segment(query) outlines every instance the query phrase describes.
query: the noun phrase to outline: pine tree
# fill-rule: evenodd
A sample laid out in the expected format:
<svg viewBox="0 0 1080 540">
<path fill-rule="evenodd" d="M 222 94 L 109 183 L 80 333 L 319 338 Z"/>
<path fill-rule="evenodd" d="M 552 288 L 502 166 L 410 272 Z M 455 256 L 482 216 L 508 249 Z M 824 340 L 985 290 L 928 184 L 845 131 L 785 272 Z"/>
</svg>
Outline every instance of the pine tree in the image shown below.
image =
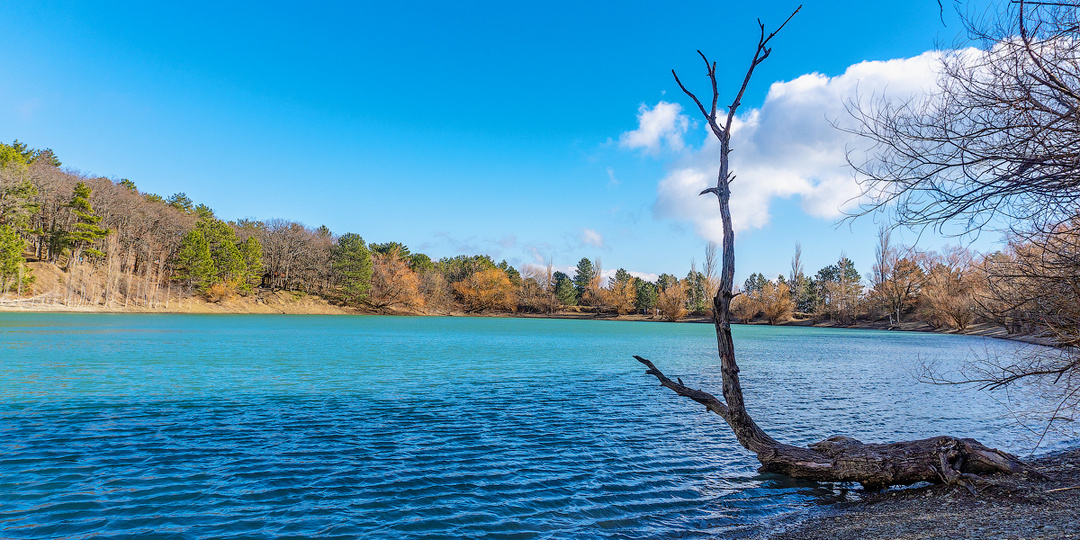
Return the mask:
<svg viewBox="0 0 1080 540">
<path fill-rule="evenodd" d="M 651 314 L 656 307 L 658 300 L 658 289 L 656 284 L 648 282 L 639 278 L 635 278 L 635 283 L 637 290 L 635 306 L 638 310 L 647 315 Z"/>
<path fill-rule="evenodd" d="M 339 290 L 342 298 L 346 304 L 357 304 L 367 299 L 371 286 L 373 271 L 372 257 L 362 237 L 354 233 L 347 233 L 340 237 L 333 248 L 331 257 L 333 273 L 339 285 Z"/>
<path fill-rule="evenodd" d="M 82 253 L 95 257 L 104 257 L 104 253 L 92 246 L 96 241 L 106 237 L 110 231 L 100 226 L 103 217 L 95 215 L 89 199 L 92 190 L 84 182 L 78 182 L 73 191 L 72 199 L 66 206 L 72 210 L 76 217 L 76 221 L 71 231 L 66 234 L 66 242 L 71 248 L 72 257 L 69 266 L 78 260 Z"/>
<path fill-rule="evenodd" d="M 593 262 L 587 258 L 583 258 L 577 263 L 576 272 L 573 278 L 573 282 L 576 289 L 578 298 L 582 298 L 590 288 L 596 273 Z"/>
<path fill-rule="evenodd" d="M 555 285 L 555 293 L 557 301 L 560 305 L 569 306 L 576 306 L 578 299 L 577 291 L 570 277 L 566 274 L 562 272 L 554 272 L 553 277 Z"/>
<path fill-rule="evenodd" d="M 211 218 L 200 220 L 196 227 L 202 234 L 206 241 L 216 269 L 217 282 L 236 283 L 246 278 L 247 265 L 238 247 L 239 240 L 231 226 L 220 220 Z"/>
<path fill-rule="evenodd" d="M 197 228 L 188 233 L 182 241 L 180 249 L 176 257 L 177 275 L 179 279 L 189 280 L 195 288 L 201 292 L 205 291 L 217 281 L 218 272 L 211 254 L 210 246 L 202 232 Z"/>
</svg>

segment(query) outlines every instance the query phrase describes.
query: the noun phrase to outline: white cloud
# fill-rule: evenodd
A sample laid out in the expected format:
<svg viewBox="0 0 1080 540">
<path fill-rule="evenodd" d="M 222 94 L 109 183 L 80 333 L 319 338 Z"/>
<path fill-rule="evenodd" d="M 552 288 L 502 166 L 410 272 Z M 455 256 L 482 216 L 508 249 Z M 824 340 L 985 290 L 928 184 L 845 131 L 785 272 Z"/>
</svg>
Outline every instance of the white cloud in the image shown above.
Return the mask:
<svg viewBox="0 0 1080 540">
<path fill-rule="evenodd" d="M 646 104 L 640 104 L 638 111 L 638 120 L 639 126 L 637 130 L 626 132 L 620 136 L 619 143 L 622 148 L 639 149 L 649 154 L 658 154 L 662 146 L 666 147 L 677 152 L 682 151 L 684 147 L 683 135 L 689 127 L 689 120 L 685 115 L 681 114 L 682 108 L 679 104 L 660 101 L 656 106 L 650 109 Z"/>
<path fill-rule="evenodd" d="M 654 282 L 659 278 L 659 274 L 628 270 L 629 274 L 649 282 Z M 577 268 L 576 266 L 554 266 L 553 271 L 563 272 L 572 278 L 577 274 Z M 613 268 L 611 269 L 601 269 L 602 284 L 607 285 L 608 280 L 614 277 L 619 268 Z"/>
<path fill-rule="evenodd" d="M 639 271 L 628 270 L 628 273 L 635 277 L 636 277 L 648 282 L 656 282 L 660 276 L 654 273 L 638 272 Z"/>
<path fill-rule="evenodd" d="M 843 125 L 851 121 L 844 104 L 856 99 L 869 100 L 883 97 L 906 99 L 929 92 L 935 85 L 935 70 L 941 53 L 932 51 L 913 58 L 855 64 L 839 76 L 829 77 L 815 73 L 771 85 L 762 108 L 745 110 L 735 121 L 732 131 L 731 171 L 737 176 L 732 186 L 732 218 L 735 231 L 764 227 L 770 220 L 770 205 L 774 199 L 796 197 L 807 214 L 829 220 L 840 216 L 861 193 L 846 160 L 847 151 L 857 149 L 861 142 L 854 136 L 833 126 L 831 121 Z M 667 165 L 668 173 L 659 181 L 654 212 L 659 217 L 693 222 L 700 237 L 718 242 L 723 238 L 715 196 L 699 196 L 700 191 L 717 183 L 719 145 L 711 133 L 699 148 L 687 147 L 677 126 L 688 126 L 689 120 L 678 108 L 675 119 L 668 117 L 676 106 L 662 101 L 654 109 L 639 108 L 640 129 L 623 134 L 619 141 L 623 147 L 639 149 L 650 154 L 658 154 L 662 143 L 675 153 Z"/>
<path fill-rule="evenodd" d="M 526 249 L 532 257 L 535 263 L 535 264 L 542 265 L 547 261 L 539 249 L 535 246 L 528 246 Z"/>
<path fill-rule="evenodd" d="M 592 229 L 587 228 L 583 228 L 579 238 L 583 244 L 601 248 L 604 246 L 604 241 L 602 235 L 598 232 Z"/>
<path fill-rule="evenodd" d="M 659 278 L 659 274 L 641 272 L 630 270 L 626 270 L 631 276 L 636 277 L 648 282 L 654 282 Z M 619 269 L 615 268 L 613 269 L 602 269 L 601 274 L 601 282 L 604 287 L 610 285 L 610 281 L 614 279 Z M 573 276 L 573 272 L 569 275 Z M 576 267 L 574 271 L 576 272 Z"/>
<path fill-rule="evenodd" d="M 621 183 L 615 176 L 614 171 L 612 167 L 607 167 L 607 172 L 609 179 L 608 186 L 616 186 Z"/>
</svg>

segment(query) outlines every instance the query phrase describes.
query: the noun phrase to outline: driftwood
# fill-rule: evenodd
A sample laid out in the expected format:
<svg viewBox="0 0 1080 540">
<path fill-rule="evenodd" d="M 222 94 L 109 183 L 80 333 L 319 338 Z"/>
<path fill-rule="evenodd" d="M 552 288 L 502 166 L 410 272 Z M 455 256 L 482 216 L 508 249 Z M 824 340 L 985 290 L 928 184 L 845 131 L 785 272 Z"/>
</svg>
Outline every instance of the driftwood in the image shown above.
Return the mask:
<svg viewBox="0 0 1080 540">
<path fill-rule="evenodd" d="M 702 191 L 717 195 L 723 227 L 722 265 L 720 285 L 713 300 L 713 316 L 722 371 L 722 400 L 705 391 L 689 388 L 681 380 L 671 381 L 650 360 L 635 356 L 662 385 L 679 395 L 696 401 L 725 420 L 742 446 L 756 454 L 763 472 L 781 473 L 792 477 L 822 481 L 858 482 L 869 488 L 912 484 L 920 482 L 963 484 L 973 491 L 972 482 L 978 475 L 994 473 L 1016 473 L 1027 469 L 1017 457 L 985 446 L 972 439 L 945 436 L 887 444 L 867 444 L 848 437 L 835 436 L 807 447 L 798 447 L 778 442 L 757 426 L 745 409 L 730 326 L 734 275 L 734 236 L 730 212 L 730 184 L 735 177 L 729 172 L 730 135 L 733 120 L 754 70 L 772 52 L 768 42 L 801 10 L 800 5 L 776 31 L 766 35 L 764 26 L 759 21 L 760 35 L 757 48 L 736 98 L 728 108 L 724 126 L 717 122 L 718 95 L 715 62 L 710 62 L 702 52 L 697 52 L 705 62 L 713 93 L 710 108 L 706 108 L 672 71 L 678 85 L 695 103 L 720 143 L 720 165 L 716 186 Z"/>
</svg>

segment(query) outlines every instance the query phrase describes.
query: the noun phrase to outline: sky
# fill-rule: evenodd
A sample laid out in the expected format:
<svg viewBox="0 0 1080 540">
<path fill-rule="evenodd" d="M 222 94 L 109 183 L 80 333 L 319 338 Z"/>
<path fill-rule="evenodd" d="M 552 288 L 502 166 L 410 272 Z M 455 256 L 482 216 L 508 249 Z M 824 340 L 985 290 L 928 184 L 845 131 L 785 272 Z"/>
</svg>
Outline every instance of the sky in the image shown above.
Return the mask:
<svg viewBox="0 0 1080 540">
<path fill-rule="evenodd" d="M 0 140 L 53 149 L 64 165 L 87 175 L 132 179 L 141 191 L 167 196 L 182 191 L 226 220 L 284 218 L 363 236 L 369 242 L 397 241 L 434 258 L 481 253 L 517 266 L 548 263 L 568 271 L 583 257 L 600 260 L 607 273 L 621 267 L 650 280 L 662 272 L 685 276 L 693 261 L 700 267 L 707 241 L 721 238 L 715 200 L 695 195 L 716 176 L 717 146 L 671 76 L 674 68 L 689 87 L 705 94 L 709 86 L 697 49 L 717 61 L 722 105 L 734 97 L 758 39 L 758 18 L 772 30 L 797 7 L 795 2 L 550 1 L 546 2 L 315 2 L 305 5 L 271 2 L 0 2 Z M 988 4 L 909 0 L 872 2 L 809 1 L 774 41 L 772 55 L 753 75 L 733 137 L 733 201 L 739 282 L 752 272 L 787 274 L 796 242 L 801 243 L 803 264 L 812 274 L 845 253 L 865 276 L 870 272 L 879 220 L 873 216 L 838 223 L 844 205 L 859 195 L 844 155 L 859 142 L 831 125 L 848 121 L 843 104 L 860 96 L 909 96 L 932 89 L 935 50 L 963 45 L 958 12 L 986 13 Z M 954 241 L 900 230 L 892 241 L 932 248 Z M 996 239 L 983 236 L 974 245 L 985 252 Z"/>
</svg>

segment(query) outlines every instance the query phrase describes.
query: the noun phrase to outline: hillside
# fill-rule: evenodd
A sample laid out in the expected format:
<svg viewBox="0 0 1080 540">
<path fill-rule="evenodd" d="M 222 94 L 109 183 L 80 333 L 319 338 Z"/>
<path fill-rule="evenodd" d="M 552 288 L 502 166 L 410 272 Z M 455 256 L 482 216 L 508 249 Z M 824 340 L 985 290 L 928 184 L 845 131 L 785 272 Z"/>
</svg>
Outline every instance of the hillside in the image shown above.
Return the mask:
<svg viewBox="0 0 1080 540">
<path fill-rule="evenodd" d="M 46 262 L 31 262 L 26 265 L 32 270 L 35 280 L 30 286 L 32 293 L 19 300 L 11 299 L 0 301 L 0 311 L 122 312 L 141 313 L 198 313 L 279 314 L 345 314 L 357 312 L 332 305 L 323 298 L 301 292 L 264 289 L 256 289 L 248 295 L 235 295 L 217 302 L 211 302 L 197 294 L 190 294 L 181 288 L 160 291 L 151 302 L 138 302 L 131 300 L 113 302 L 106 305 L 79 302 L 80 294 L 68 294 L 72 276 L 56 265 Z M 104 290 L 106 286 L 102 277 L 96 273 L 80 277 L 78 285 L 79 289 Z"/>
</svg>

